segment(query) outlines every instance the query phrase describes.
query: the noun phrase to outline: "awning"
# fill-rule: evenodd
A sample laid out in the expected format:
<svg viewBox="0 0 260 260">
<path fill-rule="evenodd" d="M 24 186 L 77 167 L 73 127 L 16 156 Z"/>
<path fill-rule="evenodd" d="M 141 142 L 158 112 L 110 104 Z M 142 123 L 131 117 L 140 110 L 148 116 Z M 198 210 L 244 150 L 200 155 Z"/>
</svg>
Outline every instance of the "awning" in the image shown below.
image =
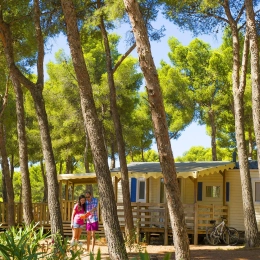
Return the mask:
<svg viewBox="0 0 260 260">
<path fill-rule="evenodd" d="M 225 170 L 232 169 L 236 166 L 234 162 L 220 161 L 212 161 L 210 162 L 176 162 L 175 165 L 178 178 L 185 178 L 190 177 L 197 178 L 201 176 L 217 173 L 223 172 Z M 156 178 L 161 178 L 162 174 L 161 167 L 159 162 L 137 162 L 128 164 L 129 177 L 141 178 L 139 177 L 147 178 L 151 177 Z M 111 173 L 117 173 L 120 177 L 120 167 L 111 170 Z"/>
<path fill-rule="evenodd" d="M 223 172 L 225 170 L 232 169 L 236 166 L 234 162 L 217 161 L 211 162 L 179 162 L 175 163 L 177 175 L 178 178 L 189 178 L 187 177 L 197 178 L 206 175 Z M 157 178 L 161 178 L 163 177 L 160 164 L 159 162 L 137 162 L 128 164 L 128 170 L 129 178 L 133 177 L 136 178 L 151 178 L 149 177 Z M 81 173 L 77 174 L 58 174 L 58 181 L 69 181 L 76 184 L 85 183 L 96 183 L 97 179 L 96 178 L 96 173 Z M 120 179 L 121 173 L 119 167 L 111 170 L 111 177 L 116 176 Z"/>
<path fill-rule="evenodd" d="M 95 183 L 97 182 L 96 173 L 94 172 L 90 173 L 84 173 L 66 174 L 58 174 L 57 179 L 58 177 L 58 182 L 63 181 L 68 181 L 75 184 L 80 184 Z M 111 176 L 118 176 L 118 174 L 116 173 L 111 173 Z"/>
</svg>

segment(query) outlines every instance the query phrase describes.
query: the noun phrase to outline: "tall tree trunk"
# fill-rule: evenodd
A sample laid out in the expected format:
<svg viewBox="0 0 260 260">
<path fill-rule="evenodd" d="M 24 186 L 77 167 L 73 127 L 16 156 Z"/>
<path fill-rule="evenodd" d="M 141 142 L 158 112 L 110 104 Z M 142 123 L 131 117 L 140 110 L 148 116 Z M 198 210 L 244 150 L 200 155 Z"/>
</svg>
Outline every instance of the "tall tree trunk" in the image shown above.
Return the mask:
<svg viewBox="0 0 260 260">
<path fill-rule="evenodd" d="M 12 153 L 10 163 L 10 174 L 11 182 L 13 182 L 14 168 L 14 156 Z"/>
<path fill-rule="evenodd" d="M 127 239 L 132 237 L 134 233 L 134 226 L 129 187 L 129 180 L 127 164 L 125 150 L 125 145 L 123 137 L 122 127 L 118 111 L 116 99 L 116 91 L 113 74 L 113 68 L 110 48 L 107 33 L 102 15 L 100 18 L 100 26 L 102 37 L 104 42 L 106 57 L 106 64 L 107 70 L 108 82 L 110 93 L 110 108 L 114 125 L 116 136 L 119 158 L 120 164 L 121 178 L 121 182 L 123 199 L 123 203 L 125 222 L 125 235 Z M 98 7 L 101 8 L 100 0 L 98 0 Z"/>
<path fill-rule="evenodd" d="M 216 136 L 216 132 L 215 115 L 214 110 L 210 109 L 209 114 L 208 112 L 209 116 L 211 129 L 211 141 L 212 157 L 212 161 L 217 161 L 217 157 Z"/>
<path fill-rule="evenodd" d="M 15 225 L 14 206 L 14 192 L 12 183 L 10 175 L 10 171 L 6 149 L 6 144 L 5 140 L 4 127 L 1 121 L 0 122 L 0 152 L 2 160 L 2 173 L 4 177 L 7 195 L 8 209 L 7 220 L 9 228 L 10 227 Z"/>
<path fill-rule="evenodd" d="M 33 215 L 32 206 L 31 185 L 29 176 L 28 161 L 28 157 L 27 142 L 25 126 L 25 118 L 23 100 L 23 94 L 20 82 L 14 77 L 12 77 L 12 80 L 16 97 L 16 103 L 17 125 L 18 138 L 19 150 L 19 158 L 21 175 L 22 187 L 23 216 L 26 225 L 30 225 L 34 220 Z"/>
<path fill-rule="evenodd" d="M 7 193 L 6 186 L 5 175 L 6 174 L 2 173 L 2 190 L 3 198 L 3 202 L 7 203 L 8 202 Z M 1 165 L 3 170 L 3 160 L 1 160 Z"/>
<path fill-rule="evenodd" d="M 43 97 L 42 93 L 44 84 L 43 62 L 44 58 L 44 44 L 40 21 L 39 0 L 33 0 L 34 8 L 34 19 L 38 52 L 37 59 L 37 83 L 34 83 L 26 78 L 21 72 L 15 64 L 13 46 L 11 27 L 3 20 L 3 12 L 0 4 L 0 38 L 2 42 L 7 63 L 12 78 L 16 78 L 19 82 L 29 90 L 33 99 L 39 125 L 41 137 L 42 148 L 45 161 L 48 191 L 48 203 L 50 215 L 51 229 L 52 234 L 59 232 L 63 235 L 61 212 L 58 193 L 59 193 L 57 175 L 55 162 L 52 148 L 47 116 Z"/>
<path fill-rule="evenodd" d="M 180 197 L 180 192 L 178 184 L 176 170 L 171 147 L 166 118 L 160 86 L 157 71 L 152 57 L 150 44 L 147 31 L 141 14 L 139 8 L 138 2 L 134 0 L 124 0 L 125 7 L 130 19 L 136 42 L 140 66 L 144 75 L 153 122 L 154 132 L 156 138 L 160 161 L 166 192 L 167 203 L 169 211 L 170 219 L 173 231 L 173 237 L 176 255 L 176 259 L 190 259 L 189 242 L 186 227 L 184 211 Z"/>
<path fill-rule="evenodd" d="M 252 90 L 252 103 L 253 121 L 255 136 L 257 148 L 257 154 L 258 168 L 260 172 L 260 74 L 259 51 L 260 51 L 258 43 L 258 37 L 256 26 L 255 15 L 253 7 L 253 0 L 245 0 L 246 11 L 247 25 L 249 36 L 250 43 L 251 63 L 251 68 Z"/>
<path fill-rule="evenodd" d="M 233 69 L 232 74 L 234 103 L 235 121 L 235 127 L 237 147 L 241 181 L 242 191 L 243 209 L 244 215 L 245 235 L 246 247 L 254 247 L 258 245 L 257 235 L 258 231 L 253 200 L 252 194 L 252 190 L 249 167 L 248 162 L 248 156 L 246 151 L 246 147 L 244 129 L 244 94 L 246 82 L 246 77 L 248 57 L 249 47 L 249 39 L 247 31 L 244 40 L 244 46 L 242 62 L 242 66 L 240 66 L 240 58 L 239 37 L 238 33 L 237 24 L 231 15 L 228 4 L 228 0 L 224 0 L 224 5 L 225 11 L 228 18 L 231 29 L 232 34 L 233 56 Z M 241 75 L 239 74 L 241 69 Z"/>
<path fill-rule="evenodd" d="M 87 68 L 85 62 L 80 41 L 80 37 L 77 25 L 76 13 L 75 12 L 73 2 L 72 0 L 61 0 L 62 7 L 65 19 L 67 31 L 68 40 L 74 67 L 79 87 L 81 101 L 81 105 L 85 129 L 87 129 L 87 133 L 89 138 L 97 177 L 100 202 L 104 228 L 108 244 L 109 254 L 111 259 L 127 260 L 128 258 L 123 238 L 118 219 L 116 203 L 113 188 L 111 176 L 108 165 L 107 158 L 107 153 L 102 132 L 102 127 L 97 114 L 94 101 L 91 84 Z"/>
<path fill-rule="evenodd" d="M 73 171 L 72 160 L 72 156 L 67 156 L 66 161 L 66 174 L 71 174 Z"/>
<path fill-rule="evenodd" d="M 90 192 L 92 195 L 93 193 L 93 188 L 92 184 L 88 184 L 87 186 L 86 184 L 86 193 L 87 191 Z"/>
<path fill-rule="evenodd" d="M 60 206 L 59 199 L 59 187 L 57 178 L 57 174 L 56 167 L 52 146 L 47 116 L 45 108 L 44 100 L 42 94 L 42 86 L 37 84 L 35 88 L 31 89 L 31 94 L 33 98 L 37 116 L 39 126 L 40 130 L 41 138 L 42 149 L 45 162 L 46 174 L 47 183 L 48 189 L 48 205 L 50 213 L 51 229 L 51 233 L 54 234 L 59 233 L 63 234 L 62 219 Z"/>
<path fill-rule="evenodd" d="M 62 170 L 63 162 L 62 159 L 59 163 L 59 170 L 58 174 L 62 174 Z"/>
<path fill-rule="evenodd" d="M 142 148 L 141 150 L 142 162 L 145 162 L 144 155 L 144 149 Z"/>
<path fill-rule="evenodd" d="M 40 160 L 41 172 L 44 185 L 44 191 L 43 202 L 48 202 L 48 190 L 47 179 L 46 177 L 44 165 L 42 160 Z"/>
</svg>

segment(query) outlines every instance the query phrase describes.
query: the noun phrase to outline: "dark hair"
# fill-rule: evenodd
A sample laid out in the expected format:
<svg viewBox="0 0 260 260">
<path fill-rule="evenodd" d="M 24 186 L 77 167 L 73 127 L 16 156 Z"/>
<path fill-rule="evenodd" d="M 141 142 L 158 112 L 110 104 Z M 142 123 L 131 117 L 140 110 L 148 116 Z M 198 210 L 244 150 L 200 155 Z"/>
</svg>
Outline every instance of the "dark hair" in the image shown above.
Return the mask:
<svg viewBox="0 0 260 260">
<path fill-rule="evenodd" d="M 82 208 L 81 207 L 84 209 L 84 213 L 86 211 L 85 207 L 85 203 L 82 205 L 80 201 L 83 197 L 85 199 L 86 198 L 85 195 L 84 196 L 83 194 L 79 196 L 78 201 L 78 207 Z"/>
<path fill-rule="evenodd" d="M 92 195 L 90 191 L 86 191 L 86 194 L 89 194 L 91 196 Z"/>
</svg>

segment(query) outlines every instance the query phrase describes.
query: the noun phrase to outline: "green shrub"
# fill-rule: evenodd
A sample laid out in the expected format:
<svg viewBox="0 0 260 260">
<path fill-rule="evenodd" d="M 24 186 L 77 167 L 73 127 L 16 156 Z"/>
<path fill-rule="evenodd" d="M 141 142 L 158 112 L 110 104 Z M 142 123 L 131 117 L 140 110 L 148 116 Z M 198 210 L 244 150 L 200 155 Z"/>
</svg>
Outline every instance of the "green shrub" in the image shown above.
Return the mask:
<svg viewBox="0 0 260 260">
<path fill-rule="evenodd" d="M 0 234 L 0 255 L 1 259 L 8 260 L 27 260 L 46 259 L 51 260 L 76 259 L 80 259 L 81 250 L 77 250 L 74 252 L 73 248 L 67 246 L 67 239 L 64 240 L 60 234 L 52 235 L 44 233 L 44 228 L 37 228 L 37 223 L 36 225 L 32 225 L 20 227 L 12 227 L 5 232 Z M 47 242 L 48 251 L 44 251 L 42 245 Z M 48 241 L 53 241 L 49 244 Z"/>
</svg>

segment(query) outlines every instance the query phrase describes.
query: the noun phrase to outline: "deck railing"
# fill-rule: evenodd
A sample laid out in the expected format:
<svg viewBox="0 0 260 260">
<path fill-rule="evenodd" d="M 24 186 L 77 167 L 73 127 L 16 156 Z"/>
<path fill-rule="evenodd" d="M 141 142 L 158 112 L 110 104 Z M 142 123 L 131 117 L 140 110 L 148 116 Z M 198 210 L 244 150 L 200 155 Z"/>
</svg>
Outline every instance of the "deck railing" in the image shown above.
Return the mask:
<svg viewBox="0 0 260 260">
<path fill-rule="evenodd" d="M 172 233 L 168 209 L 165 203 L 132 203 L 132 208 L 134 221 L 137 233 L 147 233 L 148 235 L 152 232 L 156 232 L 164 234 L 164 240 L 165 244 L 168 244 L 168 235 Z M 209 222 L 212 219 L 219 220 L 224 216 L 228 221 L 228 207 L 219 205 L 209 204 L 199 204 L 183 204 L 185 215 L 185 220 L 188 233 L 194 235 L 194 244 L 198 244 L 198 234 L 205 234 L 206 228 L 210 225 Z M 50 225 L 49 219 L 50 219 L 48 207 L 47 203 L 33 203 L 33 208 L 34 220 L 42 226 L 46 226 Z M 63 222 L 70 222 L 73 208 L 75 201 L 67 201 L 63 200 L 61 203 L 61 209 Z M 23 224 L 23 216 L 22 203 L 15 203 L 15 218 L 16 224 Z M 7 203 L 0 202 L 0 223 L 7 225 L 7 216 L 8 212 Z M 123 203 L 117 203 L 117 209 L 120 226 L 124 229 L 125 223 L 124 212 L 123 207 Z M 102 224 L 102 218 L 99 211 L 100 221 Z"/>
</svg>

